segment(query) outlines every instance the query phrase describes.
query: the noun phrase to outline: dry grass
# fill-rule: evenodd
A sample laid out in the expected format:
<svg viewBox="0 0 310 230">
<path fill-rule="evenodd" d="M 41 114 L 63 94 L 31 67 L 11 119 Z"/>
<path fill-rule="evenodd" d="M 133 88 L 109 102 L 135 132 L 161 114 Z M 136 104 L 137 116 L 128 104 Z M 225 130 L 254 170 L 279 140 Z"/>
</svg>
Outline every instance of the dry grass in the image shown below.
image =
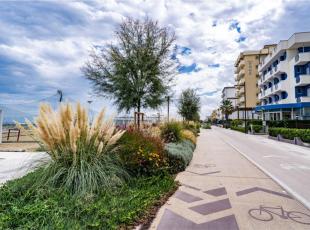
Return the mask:
<svg viewBox="0 0 310 230">
<path fill-rule="evenodd" d="M 182 138 L 189 140 L 194 144 L 196 144 L 197 140 L 197 139 L 195 135 L 192 131 L 184 129 L 184 130 L 181 131 Z"/>
<path fill-rule="evenodd" d="M 121 183 L 121 175 L 126 173 L 119 167 L 115 163 L 113 154 L 118 150 L 116 143 L 125 131 L 117 131 L 111 119 L 104 120 L 105 111 L 103 109 L 97 116 L 92 124 L 90 124 L 87 111 L 78 103 L 75 108 L 69 104 L 62 104 L 58 111 L 54 111 L 49 104 L 42 104 L 40 107 L 39 115 L 34 124 L 27 120 L 28 129 L 23 128 L 20 124 L 16 123 L 18 127 L 40 143 L 50 156 L 52 160 L 43 171 L 42 179 L 51 184 L 67 188 L 74 193 L 93 191 L 97 190 L 101 187 L 110 186 Z"/>
</svg>

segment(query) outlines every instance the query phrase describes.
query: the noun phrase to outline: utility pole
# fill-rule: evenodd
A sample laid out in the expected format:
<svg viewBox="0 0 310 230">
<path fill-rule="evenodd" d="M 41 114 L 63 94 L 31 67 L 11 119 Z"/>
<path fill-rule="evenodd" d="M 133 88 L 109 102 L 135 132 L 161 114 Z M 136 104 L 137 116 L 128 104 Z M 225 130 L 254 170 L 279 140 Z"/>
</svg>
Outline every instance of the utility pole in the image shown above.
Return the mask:
<svg viewBox="0 0 310 230">
<path fill-rule="evenodd" d="M 169 123 L 169 114 L 170 110 L 169 112 L 170 108 L 169 109 L 170 105 L 170 96 L 167 96 L 167 119 Z"/>
</svg>

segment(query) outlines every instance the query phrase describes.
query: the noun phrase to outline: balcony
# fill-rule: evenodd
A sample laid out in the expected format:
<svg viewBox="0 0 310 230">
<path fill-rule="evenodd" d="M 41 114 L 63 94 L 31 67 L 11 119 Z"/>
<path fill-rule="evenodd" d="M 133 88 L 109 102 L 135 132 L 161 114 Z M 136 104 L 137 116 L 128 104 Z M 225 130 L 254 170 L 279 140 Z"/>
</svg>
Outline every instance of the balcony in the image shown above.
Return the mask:
<svg viewBox="0 0 310 230">
<path fill-rule="evenodd" d="M 303 96 L 298 98 L 295 100 L 299 103 L 308 102 L 310 102 L 310 96 Z"/>
<path fill-rule="evenodd" d="M 245 61 L 243 59 L 241 62 L 240 60 L 239 66 L 241 67 L 245 66 Z"/>
<path fill-rule="evenodd" d="M 274 86 L 271 87 L 266 89 L 265 92 L 265 96 L 269 96 L 269 95 L 273 94 L 274 90 Z"/>
<path fill-rule="evenodd" d="M 305 74 L 307 75 L 300 75 L 299 78 L 296 78 L 296 86 L 302 86 L 309 85 L 310 83 L 310 74 Z"/>
<path fill-rule="evenodd" d="M 284 62 L 286 61 L 281 61 L 277 66 L 272 69 L 274 69 L 273 74 L 274 76 L 277 75 L 287 72 L 286 69 L 287 63 Z"/>
<path fill-rule="evenodd" d="M 238 82 L 238 88 L 244 87 L 242 86 L 245 82 L 245 79 L 243 78 L 239 80 L 241 81 Z"/>
<path fill-rule="evenodd" d="M 303 65 L 309 62 L 310 60 L 310 52 L 303 52 L 305 53 L 300 53 L 295 56 L 295 65 Z"/>
<path fill-rule="evenodd" d="M 238 79 L 241 79 L 245 74 L 245 70 L 243 69 L 242 68 L 239 72 L 238 77 Z"/>
<path fill-rule="evenodd" d="M 273 93 L 276 93 L 282 91 L 282 83 L 280 82 L 276 84 L 274 84 L 272 88 L 273 88 Z"/>
</svg>

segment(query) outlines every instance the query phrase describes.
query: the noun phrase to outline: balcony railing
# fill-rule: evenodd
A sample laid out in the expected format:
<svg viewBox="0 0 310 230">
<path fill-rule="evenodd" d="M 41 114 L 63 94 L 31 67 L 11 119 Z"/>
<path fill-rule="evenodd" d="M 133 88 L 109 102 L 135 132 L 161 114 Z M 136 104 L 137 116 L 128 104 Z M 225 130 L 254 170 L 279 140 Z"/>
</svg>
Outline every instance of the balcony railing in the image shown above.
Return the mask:
<svg viewBox="0 0 310 230">
<path fill-rule="evenodd" d="M 295 57 L 295 65 L 302 65 L 307 63 L 310 62 L 310 52 L 306 52 L 302 53 L 298 53 Z"/>
<path fill-rule="evenodd" d="M 308 102 L 310 102 L 310 96 L 301 96 L 303 97 L 299 97 L 295 100 L 299 103 Z"/>
<path fill-rule="evenodd" d="M 298 79 L 297 77 L 296 80 L 296 86 L 302 86 L 309 85 L 310 83 L 310 74 L 306 74 L 308 75 L 299 75 Z"/>
</svg>

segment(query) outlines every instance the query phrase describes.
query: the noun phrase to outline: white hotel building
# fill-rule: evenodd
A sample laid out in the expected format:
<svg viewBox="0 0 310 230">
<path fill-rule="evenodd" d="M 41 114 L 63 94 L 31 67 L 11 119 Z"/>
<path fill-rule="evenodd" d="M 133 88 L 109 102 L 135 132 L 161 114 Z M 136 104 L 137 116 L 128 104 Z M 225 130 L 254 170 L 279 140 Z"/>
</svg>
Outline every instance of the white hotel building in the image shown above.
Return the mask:
<svg viewBox="0 0 310 230">
<path fill-rule="evenodd" d="M 259 79 L 258 84 L 261 89 L 259 94 L 259 98 L 261 105 L 256 107 L 256 110 L 262 119 L 267 120 L 276 120 L 291 119 L 310 120 L 310 32 L 304 32 L 302 33 L 295 33 L 287 40 L 282 40 L 275 46 L 270 54 L 262 58 L 258 67 L 259 75 Z"/>
<path fill-rule="evenodd" d="M 237 105 L 236 88 L 233 86 L 227 86 L 229 87 L 224 87 L 222 91 L 222 101 L 227 100 L 231 101 L 233 107 L 235 111 L 231 114 L 229 115 L 229 119 L 238 119 L 239 117 L 237 110 L 236 112 Z M 221 116 L 224 117 L 224 115 Z"/>
</svg>

